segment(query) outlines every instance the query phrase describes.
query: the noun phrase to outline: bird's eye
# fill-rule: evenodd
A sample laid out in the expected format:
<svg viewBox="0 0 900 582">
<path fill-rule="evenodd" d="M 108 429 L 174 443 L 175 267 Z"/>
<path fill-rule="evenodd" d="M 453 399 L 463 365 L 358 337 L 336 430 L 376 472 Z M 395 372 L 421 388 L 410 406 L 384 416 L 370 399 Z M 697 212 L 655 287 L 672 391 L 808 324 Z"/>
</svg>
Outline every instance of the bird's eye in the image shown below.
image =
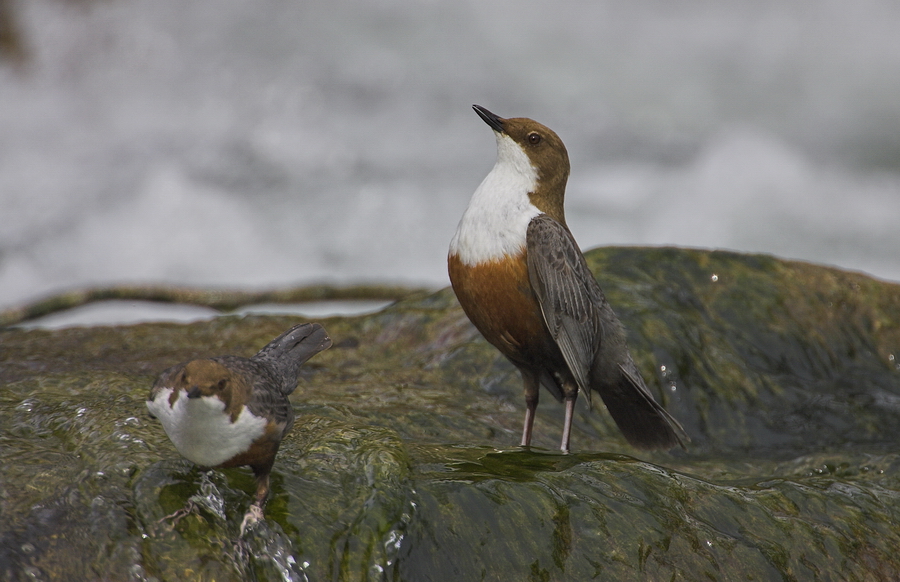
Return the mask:
<svg viewBox="0 0 900 582">
<path fill-rule="evenodd" d="M 528 134 L 527 138 L 530 144 L 535 145 L 536 145 L 541 142 L 542 138 L 541 135 L 535 132 L 531 132 L 533 133 Z"/>
</svg>

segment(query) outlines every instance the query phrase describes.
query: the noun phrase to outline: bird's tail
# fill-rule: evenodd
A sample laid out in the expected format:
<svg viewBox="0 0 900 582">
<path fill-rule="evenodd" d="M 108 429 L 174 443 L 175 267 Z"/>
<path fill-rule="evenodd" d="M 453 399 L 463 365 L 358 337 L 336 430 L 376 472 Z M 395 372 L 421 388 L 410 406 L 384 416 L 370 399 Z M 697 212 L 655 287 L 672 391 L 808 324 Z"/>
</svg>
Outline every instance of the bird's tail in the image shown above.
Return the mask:
<svg viewBox="0 0 900 582">
<path fill-rule="evenodd" d="M 289 394 L 296 387 L 300 368 L 305 362 L 318 353 L 327 349 L 332 345 L 332 341 L 323 327 L 316 323 L 305 323 L 296 325 L 273 340 L 257 353 L 254 359 L 271 363 L 284 377 L 284 392 Z"/>
<path fill-rule="evenodd" d="M 653 398 L 633 364 L 627 366 L 619 365 L 618 381 L 613 384 L 597 388 L 610 414 L 625 437 L 633 446 L 643 449 L 660 449 L 667 450 L 679 445 L 683 449 L 690 440 L 679 422 L 673 417 Z"/>
</svg>

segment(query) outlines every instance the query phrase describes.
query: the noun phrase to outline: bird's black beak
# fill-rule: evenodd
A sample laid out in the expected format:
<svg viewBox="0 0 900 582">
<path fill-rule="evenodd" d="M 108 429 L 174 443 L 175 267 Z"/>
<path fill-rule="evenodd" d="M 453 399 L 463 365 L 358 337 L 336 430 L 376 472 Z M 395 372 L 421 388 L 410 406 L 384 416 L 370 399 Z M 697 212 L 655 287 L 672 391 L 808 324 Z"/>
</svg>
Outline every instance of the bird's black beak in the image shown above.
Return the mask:
<svg viewBox="0 0 900 582">
<path fill-rule="evenodd" d="M 202 395 L 201 394 L 199 386 L 194 386 L 188 390 L 187 393 L 188 398 L 194 399 L 198 398 Z"/>
<path fill-rule="evenodd" d="M 483 107 L 477 105 L 473 105 L 473 108 L 480 117 L 495 131 L 500 133 L 504 133 L 504 126 L 503 119 Z"/>
</svg>

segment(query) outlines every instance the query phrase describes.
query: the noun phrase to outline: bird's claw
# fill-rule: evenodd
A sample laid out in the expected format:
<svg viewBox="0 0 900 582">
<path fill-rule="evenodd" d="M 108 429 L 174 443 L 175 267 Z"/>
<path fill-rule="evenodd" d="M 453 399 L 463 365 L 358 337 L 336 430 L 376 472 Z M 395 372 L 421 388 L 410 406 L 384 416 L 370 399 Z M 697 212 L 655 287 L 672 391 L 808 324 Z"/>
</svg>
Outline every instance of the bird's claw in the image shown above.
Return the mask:
<svg viewBox="0 0 900 582">
<path fill-rule="evenodd" d="M 264 518 L 263 510 L 261 506 L 254 504 L 252 504 L 243 519 L 240 529 L 240 536 L 243 537 L 246 531 L 254 526 Z"/>
</svg>

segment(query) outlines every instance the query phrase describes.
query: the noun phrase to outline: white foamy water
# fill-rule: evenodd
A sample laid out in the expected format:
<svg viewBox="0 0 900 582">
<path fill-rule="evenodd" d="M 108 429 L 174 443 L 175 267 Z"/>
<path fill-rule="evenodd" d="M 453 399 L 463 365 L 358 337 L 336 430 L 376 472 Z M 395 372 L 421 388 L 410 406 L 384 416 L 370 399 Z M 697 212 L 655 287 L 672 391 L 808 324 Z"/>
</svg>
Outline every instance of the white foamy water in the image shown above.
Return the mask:
<svg viewBox="0 0 900 582">
<path fill-rule="evenodd" d="M 256 288 L 319 282 L 389 281 L 444 286 L 446 248 L 471 194 L 494 162 L 494 138 L 469 106 L 476 102 L 503 116 L 530 116 L 554 128 L 567 144 L 573 164 L 567 205 L 571 227 L 583 248 L 609 244 L 685 245 L 770 253 L 861 270 L 883 278 L 900 279 L 900 41 L 900 4 L 891 1 L 678 3 L 648 0 L 570 5 L 505 2 L 380 2 L 376 3 L 196 0 L 73 2 L 31 0 L 12 4 L 28 57 L 21 66 L 0 65 L 0 308 L 72 287 L 126 283 L 168 283 Z"/>
</svg>

